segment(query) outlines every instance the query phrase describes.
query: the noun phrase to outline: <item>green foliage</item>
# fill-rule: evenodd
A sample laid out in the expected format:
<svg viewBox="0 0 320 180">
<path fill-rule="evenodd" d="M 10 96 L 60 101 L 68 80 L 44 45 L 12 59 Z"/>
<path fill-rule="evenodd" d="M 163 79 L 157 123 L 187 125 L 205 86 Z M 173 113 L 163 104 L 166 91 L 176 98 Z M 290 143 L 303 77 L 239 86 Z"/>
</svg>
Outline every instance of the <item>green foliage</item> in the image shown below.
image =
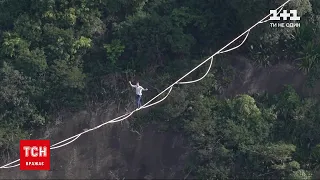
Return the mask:
<svg viewBox="0 0 320 180">
<path fill-rule="evenodd" d="M 319 64 L 320 64 L 319 57 L 320 52 L 319 43 L 317 36 L 318 35 L 320 31 L 319 27 L 319 20 L 317 19 L 312 19 L 308 22 L 302 23 L 301 28 L 298 29 L 296 33 L 296 38 L 295 38 L 297 45 L 291 50 L 298 52 L 297 55 L 297 64 L 300 70 L 301 70 L 306 74 L 308 75 L 309 85 L 313 85 L 320 77 Z"/>
<path fill-rule="evenodd" d="M 300 23 L 302 27 L 294 28 L 270 28 L 269 23 L 266 23 L 257 28 L 260 33 L 255 33 L 251 35 L 248 39 L 249 42 L 247 47 L 250 52 L 251 58 L 259 65 L 264 66 L 271 66 L 280 62 L 291 62 L 299 56 L 296 52 L 300 52 L 303 46 L 309 46 L 307 42 L 314 40 L 315 35 L 314 32 L 320 26 L 316 23 L 317 19 L 312 11 L 312 3 L 308 0 L 296 0 L 294 1 L 290 1 L 286 7 L 290 9 L 296 9 L 301 19 Z M 314 67 L 311 62 L 315 56 L 310 57 L 306 55 L 304 55 L 301 62 L 298 62 L 298 67 L 303 71 L 307 71 L 312 67 Z M 271 4 L 266 2 L 262 0 L 263 1 L 257 1 L 254 3 L 247 3 L 248 8 L 253 6 L 251 4 L 259 3 L 262 5 L 256 6 L 266 9 L 274 9 L 274 5 L 270 7 Z M 285 1 L 276 1 L 276 4 L 279 5 Z M 243 12 L 249 14 L 253 11 Z M 313 75 L 309 78 L 311 79 L 314 77 Z"/>
<path fill-rule="evenodd" d="M 168 63 L 169 58 L 172 57 L 172 60 L 176 56 L 181 56 L 188 55 L 192 44 L 194 42 L 193 38 L 189 35 L 183 33 L 183 28 L 178 27 L 172 23 L 169 17 L 161 17 L 157 15 L 151 15 L 147 14 L 146 17 L 142 17 L 139 19 L 129 19 L 125 24 L 121 24 L 120 34 L 118 35 L 125 48 L 125 52 L 123 53 L 123 57 L 128 63 L 128 60 L 133 59 L 134 61 L 133 67 L 137 70 L 142 70 L 146 68 L 151 63 L 160 63 L 158 64 Z"/>
<path fill-rule="evenodd" d="M 313 158 L 318 160 L 319 159 L 320 161 L 320 144 L 319 144 L 317 145 L 316 145 L 312 151 L 312 156 Z"/>
<path fill-rule="evenodd" d="M 74 47 L 73 53 L 76 53 L 78 49 L 79 50 L 81 48 L 90 48 L 92 45 L 92 40 L 89 38 L 88 38 L 81 36 L 79 40 L 75 41 L 73 45 Z"/>
<path fill-rule="evenodd" d="M 222 1 L 192 0 L 181 1 L 175 0 L 109 0 L 105 1 L 95 0 L 90 1 L 82 0 L 11 0 L 0 3 L 0 151 L 11 151 L 20 138 L 29 138 L 33 130 L 50 122 L 46 115 L 57 112 L 61 109 L 80 107 L 89 99 L 103 100 L 111 94 L 113 98 L 120 97 L 127 98 L 123 83 L 134 76 L 153 79 L 153 86 L 162 88 L 192 67 L 205 57 L 224 45 L 264 16 L 264 12 L 274 9 L 282 1 L 257 0 L 253 1 L 241 0 Z M 138 117 L 136 122 L 151 123 L 161 122 L 162 129 L 181 131 L 186 134 L 191 151 L 190 162 L 195 176 L 201 179 L 287 178 L 296 179 L 308 179 L 319 162 L 320 122 L 320 105 L 316 98 L 302 98 L 290 87 L 281 93 L 264 97 L 260 96 L 255 97 L 244 94 L 228 99 L 215 96 L 221 91 L 221 83 L 217 78 L 228 79 L 227 68 L 221 66 L 221 71 L 214 74 L 210 72 L 206 79 L 195 85 L 188 86 L 191 90 L 182 87 L 176 88 L 169 98 L 169 102 L 149 112 L 146 118 Z M 297 9 L 301 18 L 301 27 L 276 29 L 261 25 L 251 32 L 246 47 L 238 51 L 261 65 L 268 66 L 285 61 L 292 63 L 308 75 L 310 82 L 314 83 L 320 78 L 319 17 L 320 3 L 315 0 L 295 0 L 288 4 L 287 9 Z M 194 72 L 190 78 L 198 77 L 200 72 Z M 125 79 L 123 72 L 132 72 L 130 78 L 127 73 Z"/>
<path fill-rule="evenodd" d="M 1 129 L 0 142 L 0 150 L 11 150 L 12 146 L 21 139 L 28 137 L 28 130 L 35 128 L 40 125 L 44 125 L 46 121 L 39 111 L 36 105 L 32 99 L 37 96 L 37 92 L 31 79 L 23 75 L 18 71 L 13 69 L 11 66 L 4 62 L 3 66 L 0 71 L 0 113 L 1 111 L 0 120 L 1 124 L 0 129 Z"/>
<path fill-rule="evenodd" d="M 197 173 L 198 177 L 203 179 L 222 178 L 230 177 L 231 169 L 235 166 L 233 159 L 238 157 L 237 152 L 252 145 L 264 142 L 269 134 L 271 126 L 270 126 L 274 119 L 271 119 L 267 112 L 258 108 L 253 98 L 247 95 L 243 95 L 231 100 L 218 100 L 206 97 L 204 98 L 199 98 L 196 102 L 192 103 L 192 110 L 186 111 L 188 120 L 184 131 L 190 135 L 192 146 L 195 152 L 194 166 L 197 167 Z"/>
<path fill-rule="evenodd" d="M 288 179 L 299 180 L 307 180 L 311 179 L 309 180 L 313 179 L 310 177 L 312 177 L 311 173 L 304 170 L 300 170 L 302 169 L 295 171 L 291 174 L 289 175 Z"/>
<path fill-rule="evenodd" d="M 27 14 L 22 14 L 24 15 L 19 16 L 15 22 L 14 27 L 15 30 L 22 38 L 35 43 L 40 43 L 40 42 L 42 38 L 41 36 L 42 32 L 42 24 L 40 20 L 36 19 L 34 19 Z"/>
<path fill-rule="evenodd" d="M 2 47 L 4 55 L 6 55 L 12 57 L 16 55 L 17 54 L 23 54 L 25 53 L 27 48 L 30 46 L 29 43 L 17 36 L 17 34 L 5 33 L 4 35 L 4 39 Z"/>
<path fill-rule="evenodd" d="M 293 9 L 297 9 L 298 13 L 299 11 L 299 16 L 302 16 L 309 13 L 312 13 L 312 5 L 310 1 L 311 0 L 294 0 L 296 1 L 291 1 L 288 3 L 288 7 Z"/>
<path fill-rule="evenodd" d="M 317 101 L 310 99 L 302 99 L 289 85 L 281 94 L 270 96 L 258 96 L 254 98 L 248 95 L 242 95 L 229 99 L 220 99 L 216 98 L 209 93 L 207 87 L 213 83 L 208 81 L 201 84 L 195 91 L 183 89 L 179 89 L 179 94 L 174 93 L 172 97 L 169 97 L 168 104 L 162 106 L 148 113 L 150 115 L 139 117 L 139 119 L 145 119 L 149 122 L 159 121 L 159 124 L 170 126 L 166 128 L 169 129 L 179 131 L 186 134 L 191 150 L 190 162 L 187 166 L 192 169 L 193 174 L 196 178 L 203 179 L 214 179 L 227 178 L 242 179 L 246 178 L 259 179 L 264 178 L 268 179 L 281 178 L 303 178 L 310 179 L 312 171 L 317 167 L 319 150 L 317 143 L 320 141 L 319 131 L 320 125 L 316 118 L 320 117 L 319 104 Z M 139 120 L 138 124 L 144 122 Z M 177 100 L 173 97 L 180 97 Z"/>
<path fill-rule="evenodd" d="M 302 47 L 302 52 L 300 52 L 304 57 L 301 58 L 301 62 L 298 65 L 300 69 L 301 70 L 305 73 L 309 73 L 311 70 L 318 62 L 317 62 L 319 58 L 319 54 L 318 54 L 313 51 L 316 51 L 317 47 L 314 43 L 310 42 L 307 43 L 307 44 Z"/>
<path fill-rule="evenodd" d="M 1 95 L 1 102 L 2 106 L 1 109 L 5 112 L 2 116 L 3 120 L 10 120 L 14 123 L 19 127 L 23 126 L 25 122 L 26 123 L 30 123 L 28 121 L 29 118 L 33 119 L 30 121 L 39 124 L 44 124 L 44 120 L 42 116 L 37 116 L 37 110 L 31 100 L 32 96 L 37 95 L 31 79 L 22 75 L 19 71 L 15 70 L 10 66 L 6 63 L 4 63 L 1 72 L 1 87 L 0 91 Z"/>
<path fill-rule="evenodd" d="M 3 125 L 1 125 L 0 130 L 0 148 L 2 153 L 6 152 L 7 153 L 11 151 L 13 151 L 19 148 L 18 146 L 14 146 L 12 145 L 17 143 L 15 142 L 19 142 L 22 139 L 26 139 L 30 138 L 28 132 L 28 131 L 17 128 L 13 126 L 10 126 L 7 124 Z"/>
<path fill-rule="evenodd" d="M 112 65 L 115 65 L 117 61 L 120 56 L 124 51 L 125 47 L 126 46 L 122 45 L 120 40 L 116 39 L 117 40 L 112 40 L 111 44 L 105 44 L 104 47 L 106 49 L 107 55 L 108 60 L 110 61 Z"/>
<path fill-rule="evenodd" d="M 56 73 L 55 73 L 57 80 L 58 81 L 62 80 L 60 83 L 64 86 L 62 87 L 71 88 L 80 88 L 80 89 L 84 88 L 84 83 L 85 75 L 84 75 L 79 67 L 71 67 L 69 66 L 67 61 L 56 61 L 55 65 L 53 67 Z"/>
</svg>

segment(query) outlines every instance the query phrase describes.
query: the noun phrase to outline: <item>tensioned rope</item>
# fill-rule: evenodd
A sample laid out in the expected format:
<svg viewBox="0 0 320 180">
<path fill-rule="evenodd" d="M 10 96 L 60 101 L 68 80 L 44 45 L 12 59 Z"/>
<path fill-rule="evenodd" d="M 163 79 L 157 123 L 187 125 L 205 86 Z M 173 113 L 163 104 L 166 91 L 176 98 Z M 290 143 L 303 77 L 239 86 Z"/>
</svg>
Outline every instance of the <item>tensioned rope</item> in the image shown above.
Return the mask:
<svg viewBox="0 0 320 180">
<path fill-rule="evenodd" d="M 188 84 L 200 81 L 201 80 L 209 73 L 212 66 L 213 61 L 213 57 L 219 54 L 226 53 L 238 48 L 243 45 L 247 38 L 251 30 L 259 24 L 264 23 L 269 21 L 268 17 L 272 14 L 270 12 L 269 14 L 252 26 L 240 35 L 234 39 L 222 48 L 191 70 L 175 82 L 169 86 L 164 90 L 150 100 L 142 106 L 141 107 L 136 109 L 131 112 L 118 117 L 108 121 L 95 127 L 68 138 L 52 145 L 51 145 L 50 149 L 55 149 L 66 146 L 67 145 L 73 142 L 79 138 L 80 136 L 89 132 L 97 129 L 107 124 L 115 123 L 126 119 L 132 115 L 134 113 L 142 109 L 144 109 L 155 105 L 161 102 L 167 98 L 171 92 L 174 85 L 179 84 Z M 204 75 L 200 78 L 196 80 L 191 81 L 181 82 L 180 81 L 204 64 L 210 60 L 210 64 L 208 69 Z M 225 49 L 244 35 L 246 35 L 243 41 L 238 46 L 225 50 Z M 4 169 L 16 167 L 20 165 L 21 164 L 11 165 L 21 160 L 19 159 L 0 167 L 0 169 Z M 276 13 L 279 14 L 285 5 L 291 1 L 292 0 L 287 0 L 286 2 L 281 5 L 276 9 L 274 9 L 278 12 Z M 168 91 L 167 95 L 160 100 L 150 104 L 153 101 L 165 92 L 166 92 Z"/>
</svg>

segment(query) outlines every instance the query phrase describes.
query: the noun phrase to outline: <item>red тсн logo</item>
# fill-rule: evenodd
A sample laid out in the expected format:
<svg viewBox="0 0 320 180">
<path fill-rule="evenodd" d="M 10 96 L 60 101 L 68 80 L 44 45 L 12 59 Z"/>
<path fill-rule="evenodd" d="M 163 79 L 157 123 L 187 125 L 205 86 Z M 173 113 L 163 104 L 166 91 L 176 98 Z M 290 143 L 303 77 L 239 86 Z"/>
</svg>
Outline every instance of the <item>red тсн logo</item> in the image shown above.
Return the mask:
<svg viewBox="0 0 320 180">
<path fill-rule="evenodd" d="M 20 140 L 20 170 L 50 170 L 50 140 Z"/>
</svg>

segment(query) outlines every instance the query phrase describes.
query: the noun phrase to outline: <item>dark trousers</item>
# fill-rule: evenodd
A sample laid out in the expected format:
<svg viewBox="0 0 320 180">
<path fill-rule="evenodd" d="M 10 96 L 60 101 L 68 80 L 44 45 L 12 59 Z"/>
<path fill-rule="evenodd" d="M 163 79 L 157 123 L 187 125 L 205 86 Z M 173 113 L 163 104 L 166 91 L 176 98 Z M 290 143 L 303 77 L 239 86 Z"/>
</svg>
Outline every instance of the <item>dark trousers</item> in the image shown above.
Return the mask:
<svg viewBox="0 0 320 180">
<path fill-rule="evenodd" d="M 137 101 L 137 107 L 140 108 L 141 106 L 141 95 L 136 95 Z"/>
</svg>

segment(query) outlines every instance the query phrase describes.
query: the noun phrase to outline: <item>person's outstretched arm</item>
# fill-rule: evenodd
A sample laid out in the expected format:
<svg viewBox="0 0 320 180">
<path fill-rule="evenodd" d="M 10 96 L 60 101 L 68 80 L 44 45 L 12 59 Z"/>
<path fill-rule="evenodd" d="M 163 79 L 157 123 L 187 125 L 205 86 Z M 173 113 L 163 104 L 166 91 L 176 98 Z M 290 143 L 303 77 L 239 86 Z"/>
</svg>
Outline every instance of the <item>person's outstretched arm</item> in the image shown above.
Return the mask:
<svg viewBox="0 0 320 180">
<path fill-rule="evenodd" d="M 145 88 L 142 87 L 144 91 L 147 91 L 149 89 Z"/>
<path fill-rule="evenodd" d="M 132 87 L 136 87 L 136 85 L 133 85 L 130 80 L 129 83 L 131 86 Z"/>
</svg>

